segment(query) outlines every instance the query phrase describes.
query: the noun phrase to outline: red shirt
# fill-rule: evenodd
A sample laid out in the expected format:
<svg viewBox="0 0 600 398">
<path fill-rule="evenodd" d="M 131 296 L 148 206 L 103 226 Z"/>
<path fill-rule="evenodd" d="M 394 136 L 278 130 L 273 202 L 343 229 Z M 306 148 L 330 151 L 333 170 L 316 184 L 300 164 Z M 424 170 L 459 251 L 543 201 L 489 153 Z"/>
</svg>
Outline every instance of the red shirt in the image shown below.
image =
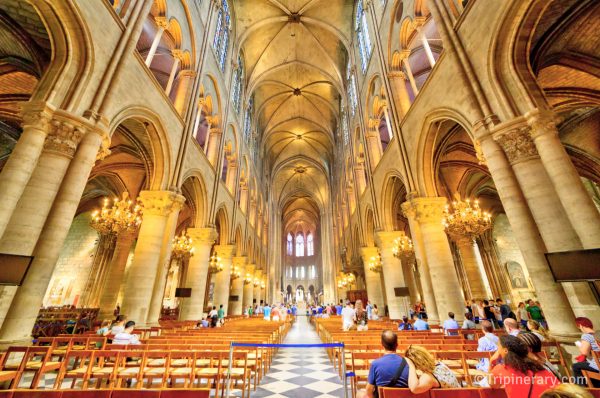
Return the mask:
<svg viewBox="0 0 600 398">
<path fill-rule="evenodd" d="M 526 375 L 506 365 L 501 364 L 495 366 L 492 370 L 495 385 L 504 386 L 508 398 L 527 398 L 532 384 L 532 371 Z M 542 370 L 535 373 L 533 380 L 533 386 L 530 398 L 539 398 L 542 393 L 548 389 L 560 384 L 560 381 L 550 372 L 546 370 Z"/>
</svg>

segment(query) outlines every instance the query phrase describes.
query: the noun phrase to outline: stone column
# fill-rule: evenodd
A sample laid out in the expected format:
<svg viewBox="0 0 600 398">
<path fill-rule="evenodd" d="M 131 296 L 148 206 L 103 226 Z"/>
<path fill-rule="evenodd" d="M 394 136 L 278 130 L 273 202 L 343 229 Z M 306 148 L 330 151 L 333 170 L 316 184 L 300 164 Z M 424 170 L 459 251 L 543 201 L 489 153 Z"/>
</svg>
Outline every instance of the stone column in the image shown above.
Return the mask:
<svg viewBox="0 0 600 398">
<path fill-rule="evenodd" d="M 219 156 L 219 147 L 221 139 L 222 131 L 217 127 L 210 127 L 208 133 L 207 153 L 207 157 L 212 166 L 216 167 Z M 218 173 L 220 177 L 220 171 L 217 171 L 217 175 Z"/>
<path fill-rule="evenodd" d="M 419 91 L 416 84 L 408 58 L 410 54 L 410 50 L 402 53 L 403 59 L 402 57 L 402 62 L 405 68 L 414 96 L 415 97 L 418 95 Z"/>
<path fill-rule="evenodd" d="M 175 49 L 171 52 L 174 60 L 169 76 L 165 90 L 166 95 L 169 97 L 172 89 L 176 74 L 179 68 L 183 55 L 181 50 Z"/>
<path fill-rule="evenodd" d="M 165 229 L 159 256 L 157 273 L 147 316 L 146 321 L 146 325 L 158 326 L 164 299 L 164 295 L 171 258 L 172 247 L 177 225 L 179 213 L 185 200 L 184 196 L 180 196 L 170 212 Z"/>
<path fill-rule="evenodd" d="M 125 232 L 118 235 L 112 259 L 108 268 L 109 270 L 103 290 L 100 296 L 100 306 L 99 319 L 104 319 L 113 318 L 114 310 L 117 304 L 117 300 L 119 289 L 124 277 L 125 269 L 131 248 L 135 239 L 136 232 Z"/>
<path fill-rule="evenodd" d="M 409 288 L 410 296 L 410 303 L 413 304 L 421 300 L 421 296 L 419 288 L 414 273 L 414 264 L 415 260 L 414 256 L 410 256 L 409 258 L 403 259 L 402 263 L 405 279 L 407 284 Z"/>
<path fill-rule="evenodd" d="M 169 232 L 169 218 L 172 212 L 179 212 L 185 197 L 170 191 L 141 191 L 139 198 L 143 206 L 143 220 L 141 225 L 132 263 L 129 269 L 126 283 L 123 294 L 122 313 L 139 324 L 145 323 L 147 321 L 155 284 L 159 268 L 163 266 L 161 262 L 161 254 L 165 237 Z"/>
<path fill-rule="evenodd" d="M 581 180 L 577 171 L 559 138 L 558 131 L 554 122 L 554 114 L 543 114 L 536 110 L 525 115 L 531 128 L 528 132 L 532 137 L 541 161 L 547 173 L 562 204 L 567 216 L 580 239 L 585 249 L 600 248 L 600 214 Z"/>
<path fill-rule="evenodd" d="M 371 257 L 375 257 L 379 255 L 377 247 L 373 246 L 374 247 L 361 247 L 360 251 L 363 262 L 368 299 L 373 304 L 377 304 L 383 315 L 383 308 L 385 304 L 381 283 L 381 276 L 380 274 L 369 269 L 368 263 L 369 264 Z"/>
<path fill-rule="evenodd" d="M 236 256 L 238 257 L 233 257 L 232 262 L 233 267 L 237 267 L 237 269 L 240 273 L 239 277 L 231 280 L 231 286 L 230 295 L 239 297 L 237 301 L 230 301 L 229 305 L 228 314 L 231 315 L 240 315 L 242 314 L 244 286 L 244 281 L 245 275 L 244 273 L 246 268 L 247 258 L 246 256 Z"/>
<path fill-rule="evenodd" d="M 379 132 L 376 130 L 369 128 L 365 134 L 365 139 L 368 152 L 369 150 L 369 158 L 372 172 L 377 166 L 382 156 L 381 142 Z"/>
<path fill-rule="evenodd" d="M 525 198 L 548 252 L 555 252 L 577 250 L 583 248 L 581 241 L 566 212 L 541 160 L 531 136 L 531 128 L 523 118 L 517 118 L 511 121 L 499 125 L 494 129 L 493 137 L 500 145 L 508 158 Z M 564 283 L 563 288 L 568 289 L 567 296 L 576 316 L 584 316 L 594 320 L 600 318 L 600 308 L 592 298 L 592 293 L 588 284 L 584 282 L 577 283 Z"/>
<path fill-rule="evenodd" d="M 169 23 L 165 17 L 155 17 L 155 21 L 158 27 L 158 29 L 151 46 L 148 54 L 146 58 L 145 63 L 149 68 L 150 66 L 160 43 L 164 30 L 168 28 Z"/>
<path fill-rule="evenodd" d="M 196 78 L 196 72 L 189 69 L 184 69 L 179 72 L 177 80 L 177 84 L 173 97 L 173 105 L 180 115 L 185 115 L 187 104 L 192 104 L 191 97 L 195 76 Z M 193 134 L 195 135 L 198 127 L 200 112 L 198 112 L 198 115 L 195 119 Z"/>
<path fill-rule="evenodd" d="M 256 300 L 256 304 L 260 304 L 260 302 L 263 298 L 263 296 L 261 292 L 260 283 L 262 279 L 263 274 L 262 270 L 258 269 L 260 270 L 256 270 L 255 275 L 255 281 L 258 281 L 258 286 L 254 287 L 253 295 L 255 300 Z"/>
<path fill-rule="evenodd" d="M 471 295 L 470 299 L 484 299 L 490 297 L 491 292 L 489 292 L 484 281 L 486 277 L 482 272 L 483 265 L 476 242 L 470 237 L 466 237 L 457 237 L 453 239 L 457 245 Z"/>
<path fill-rule="evenodd" d="M 198 320 L 202 317 L 206 303 L 204 302 L 206 291 L 207 282 L 209 278 L 208 271 L 209 266 L 211 249 L 217 238 L 217 231 L 213 228 L 188 228 L 187 232 L 192 241 L 194 252 L 193 256 L 189 258 L 185 287 L 191 288 L 191 297 L 182 299 L 180 317 L 183 320 Z"/>
<path fill-rule="evenodd" d="M 36 319 L 55 266 L 80 201 L 92 168 L 97 158 L 99 149 L 103 141 L 108 143 L 106 132 L 98 129 L 92 129 L 86 133 L 76 151 L 62 183 L 44 227 L 33 253 L 34 259 L 24 280 L 22 285 L 18 288 L 0 331 L 0 345 L 19 344 L 30 341 L 30 334 Z M 68 151 L 71 146 L 67 145 L 63 150 Z"/>
<path fill-rule="evenodd" d="M 420 226 L 416 219 L 417 213 L 417 208 L 409 200 L 401 205 L 404 214 L 408 219 L 415 252 L 416 266 L 418 267 L 422 290 L 423 290 L 423 300 L 430 321 L 440 322 L 440 318 L 438 311 L 434 293 L 432 281 L 428 263 L 423 239 Z"/>
<path fill-rule="evenodd" d="M 410 297 L 396 297 L 395 292 L 395 288 L 408 287 L 404 278 L 403 265 L 401 260 L 393 255 L 394 240 L 405 235 L 402 231 L 385 232 L 376 232 L 376 240 L 381 252 L 383 280 L 386 293 L 390 319 L 400 319 L 404 316 L 409 316 L 410 303 L 409 302 Z"/>
<path fill-rule="evenodd" d="M 416 219 L 421 228 L 421 234 L 432 281 L 435 285 L 434 294 L 439 316 L 444 319 L 448 312 L 454 312 L 457 319 L 462 319 L 464 312 L 464 299 L 462 295 L 462 290 L 456 272 L 448 239 L 443 227 L 442 221 L 447 198 L 439 197 L 428 197 L 426 198 L 414 198 L 410 200 L 416 211 Z"/>
<path fill-rule="evenodd" d="M 398 71 L 388 73 L 388 77 L 392 85 L 393 91 L 396 97 L 398 107 L 401 111 L 401 116 L 404 117 L 408 112 L 411 106 L 411 102 L 409 94 L 406 85 L 406 76 L 402 71 Z"/>
<path fill-rule="evenodd" d="M 494 182 L 518 244 L 523 256 L 536 292 L 542 305 L 551 331 L 556 335 L 572 335 L 577 333 L 574 323 L 574 315 L 564 291 L 560 285 L 555 283 L 544 256 L 546 249 L 529 208 L 506 156 L 499 144 L 492 137 L 486 129 L 481 128 L 476 131 L 486 163 Z"/>
<path fill-rule="evenodd" d="M 7 253 L 31 256 L 57 194 L 80 141 L 84 135 L 86 127 L 83 122 L 65 113 L 61 114 L 55 113 L 53 118 L 49 123 L 48 133 L 36 166 L 31 175 L 6 228 L 3 236 L 0 240 L 0 253 Z M 95 147 L 94 158 L 99 148 Z"/>
<path fill-rule="evenodd" d="M 254 276 L 255 264 L 247 264 L 245 270 L 245 274 L 244 278 L 249 278 L 251 283 L 244 281 L 243 292 L 243 307 L 253 306 L 254 290 L 253 282 Z"/>
<path fill-rule="evenodd" d="M 236 247 L 232 245 L 218 245 L 214 247 L 216 254 L 221 260 L 223 266 L 223 270 L 213 275 L 215 283 L 214 288 L 214 304 L 218 309 L 220 305 L 222 305 L 226 315 L 228 313 L 229 300 L 230 290 L 230 280 L 232 265 L 233 253 Z"/>
<path fill-rule="evenodd" d="M 52 126 L 51 122 L 54 109 L 45 103 L 24 103 L 23 108 L 23 131 L 0 174 L 0 192 L 2 192 L 2 199 L 0 203 L 0 238 L 2 237 L 11 217 L 24 190 L 36 166 L 43 149 L 45 140 Z"/>
</svg>

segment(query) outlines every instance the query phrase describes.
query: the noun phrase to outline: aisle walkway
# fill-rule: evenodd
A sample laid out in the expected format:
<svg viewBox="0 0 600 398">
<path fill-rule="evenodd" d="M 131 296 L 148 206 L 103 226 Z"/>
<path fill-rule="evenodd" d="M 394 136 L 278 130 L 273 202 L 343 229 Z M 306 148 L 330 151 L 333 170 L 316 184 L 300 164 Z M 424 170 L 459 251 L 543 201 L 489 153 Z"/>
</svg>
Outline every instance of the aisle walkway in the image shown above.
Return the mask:
<svg viewBox="0 0 600 398">
<path fill-rule="evenodd" d="M 256 391 L 250 394 L 250 398 L 279 398 L 283 397 L 304 398 L 338 398 L 343 397 L 343 387 L 337 372 L 332 366 L 325 350 L 320 348 L 282 348 L 278 352 L 269 371 L 263 379 Z M 316 332 L 305 316 L 298 316 L 296 321 L 284 340 L 285 344 L 317 344 L 321 342 Z"/>
</svg>

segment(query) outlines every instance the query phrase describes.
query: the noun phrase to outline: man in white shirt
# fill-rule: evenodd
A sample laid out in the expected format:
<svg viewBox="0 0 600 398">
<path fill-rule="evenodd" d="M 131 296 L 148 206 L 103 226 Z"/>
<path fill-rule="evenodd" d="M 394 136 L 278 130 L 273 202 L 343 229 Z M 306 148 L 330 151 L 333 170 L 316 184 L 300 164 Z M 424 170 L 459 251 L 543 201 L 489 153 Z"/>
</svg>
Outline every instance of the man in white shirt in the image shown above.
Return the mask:
<svg viewBox="0 0 600 398">
<path fill-rule="evenodd" d="M 520 332 L 520 330 L 517 321 L 511 318 L 507 318 L 504 322 L 504 325 L 507 333 L 513 336 L 517 336 Z"/>
<path fill-rule="evenodd" d="M 453 312 L 449 312 L 448 314 L 449 318 L 443 322 L 443 327 L 446 335 L 458 335 L 457 329 L 459 329 L 459 326 L 457 322 L 454 318 L 455 318 L 455 314 Z"/>
<path fill-rule="evenodd" d="M 355 315 L 355 311 L 352 307 L 350 302 L 348 301 L 347 301 L 345 306 L 341 313 L 343 325 L 343 330 L 346 331 L 350 329 L 354 324 Z"/>
<path fill-rule="evenodd" d="M 124 331 L 117 334 L 115 336 L 113 339 L 112 344 L 121 345 L 127 345 L 131 344 L 136 345 L 140 344 L 138 335 L 133 335 L 132 333 L 134 329 L 135 325 L 135 321 L 128 321 L 125 325 Z"/>
</svg>

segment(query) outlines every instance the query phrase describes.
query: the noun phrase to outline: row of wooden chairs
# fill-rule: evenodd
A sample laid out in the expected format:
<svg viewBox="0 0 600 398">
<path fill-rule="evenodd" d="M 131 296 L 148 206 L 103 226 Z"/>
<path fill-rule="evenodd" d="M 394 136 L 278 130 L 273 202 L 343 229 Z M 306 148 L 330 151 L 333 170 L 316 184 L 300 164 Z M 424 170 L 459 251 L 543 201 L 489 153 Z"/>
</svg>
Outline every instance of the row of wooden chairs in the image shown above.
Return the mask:
<svg viewBox="0 0 600 398">
<path fill-rule="evenodd" d="M 158 390 L 160 389 L 144 390 L 118 389 L 109 389 L 105 390 L 6 390 L 0 391 L 0 398 L 210 398 L 210 389 L 172 389 Z"/>
</svg>

